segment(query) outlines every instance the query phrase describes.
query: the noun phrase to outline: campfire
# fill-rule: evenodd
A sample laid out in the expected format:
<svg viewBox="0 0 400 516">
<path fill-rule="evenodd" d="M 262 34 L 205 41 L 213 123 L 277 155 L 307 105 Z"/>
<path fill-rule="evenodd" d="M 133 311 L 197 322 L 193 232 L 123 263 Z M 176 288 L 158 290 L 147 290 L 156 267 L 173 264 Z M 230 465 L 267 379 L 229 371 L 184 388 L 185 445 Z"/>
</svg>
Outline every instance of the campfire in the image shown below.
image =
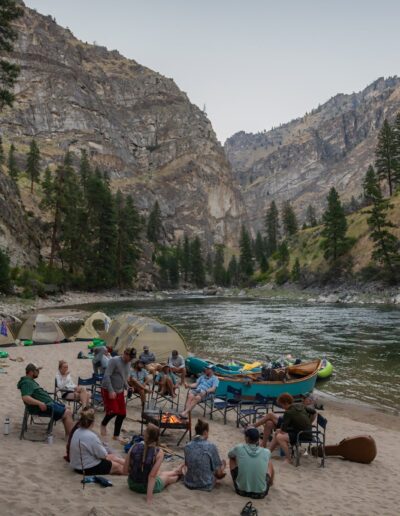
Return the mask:
<svg viewBox="0 0 400 516">
<path fill-rule="evenodd" d="M 181 418 L 173 414 L 167 412 L 161 415 L 161 423 L 172 425 L 177 424 L 181 424 L 182 422 Z"/>
</svg>

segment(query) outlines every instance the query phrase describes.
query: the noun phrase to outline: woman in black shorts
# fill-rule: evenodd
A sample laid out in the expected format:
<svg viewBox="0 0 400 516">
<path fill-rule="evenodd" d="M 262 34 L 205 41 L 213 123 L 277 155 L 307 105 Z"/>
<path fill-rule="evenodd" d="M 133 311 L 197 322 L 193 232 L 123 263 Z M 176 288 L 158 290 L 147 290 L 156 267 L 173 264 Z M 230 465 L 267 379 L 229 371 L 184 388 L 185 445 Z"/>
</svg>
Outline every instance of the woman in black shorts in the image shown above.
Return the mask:
<svg viewBox="0 0 400 516">
<path fill-rule="evenodd" d="M 73 469 L 80 474 L 91 475 L 123 474 L 124 459 L 113 454 L 109 454 L 97 435 L 93 430 L 95 419 L 95 413 L 93 409 L 88 409 L 81 412 L 79 423 L 79 427 L 75 430 L 70 443 L 69 452 L 70 464 Z"/>
</svg>

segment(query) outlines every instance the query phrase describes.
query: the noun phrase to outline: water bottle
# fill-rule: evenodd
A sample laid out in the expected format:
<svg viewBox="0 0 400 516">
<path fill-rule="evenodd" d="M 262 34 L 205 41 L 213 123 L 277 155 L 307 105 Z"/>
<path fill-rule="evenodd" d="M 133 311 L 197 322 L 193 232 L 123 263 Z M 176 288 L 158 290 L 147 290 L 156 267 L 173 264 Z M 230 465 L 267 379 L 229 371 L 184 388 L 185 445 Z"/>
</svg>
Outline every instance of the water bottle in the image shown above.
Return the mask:
<svg viewBox="0 0 400 516">
<path fill-rule="evenodd" d="M 6 417 L 4 421 L 4 435 L 9 435 L 10 425 L 10 418 L 8 417 Z"/>
<path fill-rule="evenodd" d="M 54 441 L 53 436 L 52 434 L 48 434 L 47 439 L 47 443 L 48 445 L 52 445 Z"/>
</svg>

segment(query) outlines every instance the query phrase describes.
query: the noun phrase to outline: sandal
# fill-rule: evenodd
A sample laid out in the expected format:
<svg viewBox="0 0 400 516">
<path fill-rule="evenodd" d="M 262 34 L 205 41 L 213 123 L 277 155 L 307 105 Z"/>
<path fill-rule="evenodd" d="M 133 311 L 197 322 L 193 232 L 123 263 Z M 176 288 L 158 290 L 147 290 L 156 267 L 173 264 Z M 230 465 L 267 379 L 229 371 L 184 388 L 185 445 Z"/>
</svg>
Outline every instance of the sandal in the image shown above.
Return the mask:
<svg viewBox="0 0 400 516">
<path fill-rule="evenodd" d="M 257 510 L 253 505 L 251 501 L 250 501 L 246 503 L 246 504 L 243 508 L 240 514 L 242 516 L 256 516 L 258 515 L 258 511 Z"/>
</svg>

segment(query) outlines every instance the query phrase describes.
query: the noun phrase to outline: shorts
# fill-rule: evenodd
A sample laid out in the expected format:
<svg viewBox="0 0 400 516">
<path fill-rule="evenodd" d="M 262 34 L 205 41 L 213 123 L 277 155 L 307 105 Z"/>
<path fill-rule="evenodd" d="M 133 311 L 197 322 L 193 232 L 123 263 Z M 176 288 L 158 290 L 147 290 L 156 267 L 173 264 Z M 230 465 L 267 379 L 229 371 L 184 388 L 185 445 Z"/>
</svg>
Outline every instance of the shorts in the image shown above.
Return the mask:
<svg viewBox="0 0 400 516">
<path fill-rule="evenodd" d="M 266 490 L 263 492 L 259 493 L 247 492 L 240 489 L 239 488 L 236 482 L 236 481 L 238 474 L 238 467 L 235 468 L 231 470 L 231 474 L 233 481 L 236 493 L 241 496 L 256 499 L 261 499 L 266 497 L 264 496 L 267 496 L 271 482 L 271 478 L 269 474 L 267 472 L 266 477 Z"/>
<path fill-rule="evenodd" d="M 126 406 L 124 392 L 116 393 L 116 398 L 112 400 L 109 396 L 109 391 L 101 387 L 101 392 L 104 404 L 105 411 L 107 415 L 117 415 L 126 416 Z"/>
<path fill-rule="evenodd" d="M 283 416 L 279 416 L 277 421 L 276 428 L 279 429 L 280 429 L 283 421 Z"/>
<path fill-rule="evenodd" d="M 105 459 L 101 459 L 101 460 L 97 465 L 90 468 L 84 470 L 84 474 L 87 476 L 92 475 L 105 475 L 110 474 L 112 467 L 112 462 L 109 460 Z M 82 474 L 83 474 L 83 470 L 75 469 L 75 472 Z"/>
<path fill-rule="evenodd" d="M 136 483 L 129 478 L 128 479 L 128 483 L 129 489 L 133 491 L 138 493 L 145 494 L 147 493 L 147 485 L 143 484 L 140 484 Z M 161 478 L 157 476 L 155 482 L 153 493 L 159 493 L 163 491 L 165 487 L 164 483 Z"/>
<path fill-rule="evenodd" d="M 288 432 L 290 445 L 294 446 L 297 442 L 297 437 L 299 432 L 294 432 L 290 431 Z M 304 442 L 310 441 L 311 442 L 313 437 L 312 434 L 309 434 L 305 432 L 300 434 L 301 441 Z"/>
<path fill-rule="evenodd" d="M 66 391 L 65 393 L 64 391 L 61 397 L 61 398 L 67 400 L 65 399 L 69 399 L 67 398 L 70 394 L 74 394 L 74 391 Z"/>
<path fill-rule="evenodd" d="M 54 421 L 57 421 L 61 419 L 64 415 L 66 408 L 62 403 L 54 402 L 51 403 L 47 405 L 47 410 L 43 412 L 40 412 L 36 415 L 40 416 L 44 416 L 49 417 L 53 414 Z"/>
</svg>

